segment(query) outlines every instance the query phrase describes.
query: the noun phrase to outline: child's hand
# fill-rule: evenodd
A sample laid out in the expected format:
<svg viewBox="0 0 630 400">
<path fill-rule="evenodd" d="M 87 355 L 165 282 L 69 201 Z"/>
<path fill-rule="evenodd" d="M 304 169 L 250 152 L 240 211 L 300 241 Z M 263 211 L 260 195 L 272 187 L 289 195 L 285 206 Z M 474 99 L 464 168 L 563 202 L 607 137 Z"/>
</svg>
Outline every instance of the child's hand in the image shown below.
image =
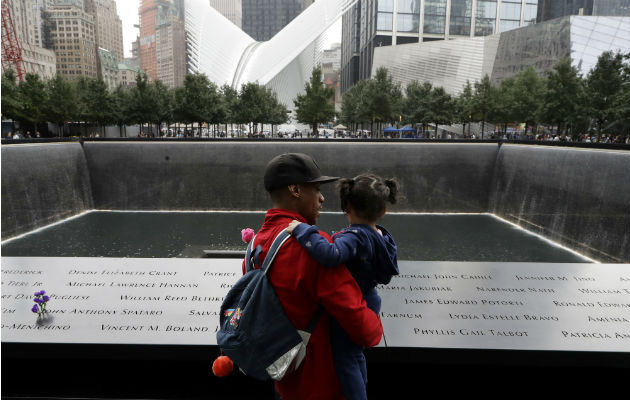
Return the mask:
<svg viewBox="0 0 630 400">
<path fill-rule="evenodd" d="M 297 220 L 293 220 L 288 226 L 287 229 L 288 233 L 292 233 L 294 228 L 298 225 L 302 223 L 301 222 Z"/>
</svg>

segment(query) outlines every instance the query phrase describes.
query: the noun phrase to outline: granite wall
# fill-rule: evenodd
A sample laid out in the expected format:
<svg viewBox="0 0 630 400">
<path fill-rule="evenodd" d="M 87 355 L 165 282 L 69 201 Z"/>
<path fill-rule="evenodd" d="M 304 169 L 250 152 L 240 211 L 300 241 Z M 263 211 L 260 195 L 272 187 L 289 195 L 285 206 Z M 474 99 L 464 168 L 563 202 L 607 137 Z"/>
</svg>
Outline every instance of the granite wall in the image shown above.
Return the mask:
<svg viewBox="0 0 630 400">
<path fill-rule="evenodd" d="M 491 212 L 598 260 L 630 263 L 630 151 L 487 143 L 366 142 L 234 141 L 175 142 L 157 141 L 140 142 L 93 141 L 82 143 L 15 145 L 2 146 L 2 240 L 90 209 L 115 210 L 265 210 L 271 205 L 262 184 L 262 176 L 267 162 L 276 155 L 286 152 L 303 152 L 313 155 L 325 175 L 352 176 L 367 171 L 400 180 L 402 197 L 390 211 L 404 212 Z M 325 211 L 339 211 L 339 202 L 333 184 L 322 185 Z"/>
<path fill-rule="evenodd" d="M 79 143 L 55 143 L 53 144 L 27 144 L 2 146 L 1 153 L 2 159 L 1 204 L 2 240 L 94 208 L 85 155 Z"/>
</svg>

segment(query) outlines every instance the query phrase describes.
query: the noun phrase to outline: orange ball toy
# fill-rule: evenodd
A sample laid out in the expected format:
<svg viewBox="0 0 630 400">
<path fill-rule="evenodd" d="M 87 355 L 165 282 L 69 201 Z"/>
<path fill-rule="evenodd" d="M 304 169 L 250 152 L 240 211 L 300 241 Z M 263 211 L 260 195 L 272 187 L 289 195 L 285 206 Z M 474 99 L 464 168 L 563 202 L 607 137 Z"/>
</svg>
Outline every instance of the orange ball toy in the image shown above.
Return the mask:
<svg viewBox="0 0 630 400">
<path fill-rule="evenodd" d="M 214 361 L 212 366 L 212 370 L 215 375 L 219 377 L 224 377 L 228 375 L 232 372 L 233 368 L 233 362 L 229 357 L 225 356 L 220 356 Z"/>
</svg>

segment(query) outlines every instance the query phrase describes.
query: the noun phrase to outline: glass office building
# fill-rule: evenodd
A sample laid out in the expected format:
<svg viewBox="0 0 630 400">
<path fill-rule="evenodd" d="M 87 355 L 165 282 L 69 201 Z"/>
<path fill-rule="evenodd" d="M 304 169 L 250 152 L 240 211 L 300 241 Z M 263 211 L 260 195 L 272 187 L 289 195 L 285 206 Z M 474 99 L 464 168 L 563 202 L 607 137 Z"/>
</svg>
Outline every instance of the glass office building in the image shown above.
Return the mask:
<svg viewBox="0 0 630 400">
<path fill-rule="evenodd" d="M 242 29 L 250 36 L 258 41 L 265 41 L 270 39 L 303 11 L 305 4 L 303 0 L 242 0 Z"/>
<path fill-rule="evenodd" d="M 411 81 L 429 81 L 435 86 L 442 86 L 448 93 L 457 94 L 461 92 L 467 81 L 473 83 L 482 79 L 487 73 L 494 85 L 531 67 L 541 76 L 545 76 L 561 58 L 569 58 L 573 66 L 584 76 L 596 65 L 598 57 L 605 51 L 628 53 L 630 49 L 630 17 L 578 16 L 569 16 L 483 37 L 471 37 L 458 40 L 445 40 L 395 46 L 381 47 L 375 49 L 372 77 L 378 67 L 387 67 L 394 80 L 404 87 Z"/>
<path fill-rule="evenodd" d="M 342 91 L 346 90 L 359 80 L 370 77 L 374 49 L 376 47 L 462 38 L 470 38 L 486 36 L 535 23 L 539 0 L 361 0 L 344 15 L 342 25 Z"/>
<path fill-rule="evenodd" d="M 537 21 L 540 22 L 571 15 L 592 16 L 630 16 L 630 0 L 539 0 L 539 4 L 537 16 Z"/>
</svg>

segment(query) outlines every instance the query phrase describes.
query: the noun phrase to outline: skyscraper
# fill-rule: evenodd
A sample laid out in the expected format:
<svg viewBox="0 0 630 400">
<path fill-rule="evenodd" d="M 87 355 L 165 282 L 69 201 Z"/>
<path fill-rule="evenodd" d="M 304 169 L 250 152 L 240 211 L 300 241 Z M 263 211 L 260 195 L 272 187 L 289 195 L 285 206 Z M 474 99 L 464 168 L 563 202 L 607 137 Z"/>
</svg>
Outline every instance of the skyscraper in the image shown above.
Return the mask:
<svg viewBox="0 0 630 400">
<path fill-rule="evenodd" d="M 122 33 L 122 22 L 117 13 L 116 2 L 113 0 L 85 0 L 85 7 L 86 11 L 94 16 L 96 32 L 96 42 L 98 47 L 106 49 L 110 52 L 121 62 L 124 57 Z"/>
<path fill-rule="evenodd" d="M 242 29 L 250 36 L 258 41 L 265 41 L 270 39 L 303 11 L 304 8 L 310 4 L 302 0 L 242 0 Z"/>
<path fill-rule="evenodd" d="M 56 72 L 56 60 L 54 51 L 43 48 L 43 43 L 39 43 L 38 39 L 41 29 L 41 24 L 38 22 L 41 18 L 35 3 L 31 4 L 28 2 L 16 0 L 9 0 L 7 3 L 15 31 L 17 39 L 22 50 L 22 58 L 24 62 L 25 72 L 38 74 L 43 78 L 51 78 Z"/>
<path fill-rule="evenodd" d="M 140 68 L 146 72 L 151 79 L 157 79 L 157 64 L 155 46 L 155 42 L 156 18 L 158 9 L 157 0 L 140 0 L 139 15 L 139 28 L 140 58 Z"/>
<path fill-rule="evenodd" d="M 139 38 L 140 48 L 140 67 L 147 73 L 151 80 L 160 80 L 171 88 L 182 84 L 186 73 L 186 45 L 183 16 L 184 12 L 184 5 L 182 0 L 140 0 L 140 34 Z"/>
<path fill-rule="evenodd" d="M 240 28 L 242 27 L 242 0 L 209 0 L 211 6 Z"/>
<path fill-rule="evenodd" d="M 509 30 L 517 27 L 535 23 L 538 4 L 538 0 L 360 0 L 342 17 L 342 93 L 359 80 L 370 78 L 374 47 L 469 37 L 485 36 Z"/>
<path fill-rule="evenodd" d="M 79 76 L 98 77 L 97 66 L 96 40 L 94 16 L 84 11 L 82 2 L 78 1 L 72 2 L 66 0 L 67 4 L 55 5 L 44 10 L 45 27 L 45 41 L 47 46 L 55 51 L 57 59 L 57 72 L 64 76 L 67 80 L 76 80 Z"/>
<path fill-rule="evenodd" d="M 157 69 L 157 78 L 170 88 L 182 86 L 185 78 L 186 70 L 186 43 L 184 22 L 183 15 L 183 8 L 173 6 L 159 9 L 157 14 L 155 40 L 155 46 Z"/>
</svg>

